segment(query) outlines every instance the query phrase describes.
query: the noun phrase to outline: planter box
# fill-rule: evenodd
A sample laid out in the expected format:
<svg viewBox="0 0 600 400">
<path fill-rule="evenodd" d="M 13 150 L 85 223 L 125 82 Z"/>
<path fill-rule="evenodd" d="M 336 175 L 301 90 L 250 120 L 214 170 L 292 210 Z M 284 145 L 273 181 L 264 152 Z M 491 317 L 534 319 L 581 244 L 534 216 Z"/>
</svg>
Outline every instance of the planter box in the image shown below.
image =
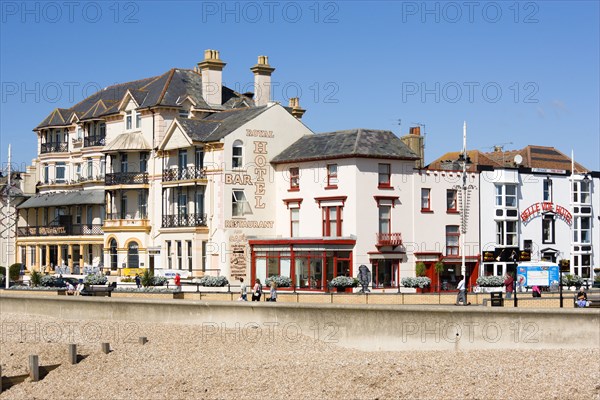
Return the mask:
<svg viewBox="0 0 600 400">
<path fill-rule="evenodd" d="M 176 293 L 166 293 L 154 292 L 156 293 L 148 292 L 126 292 L 114 291 L 111 293 L 111 297 L 124 298 L 138 298 L 161 299 L 183 299 L 184 297 L 183 293 L 180 292 Z"/>
<path fill-rule="evenodd" d="M 64 290 L 5 290 L 4 293 L 9 294 L 23 295 L 44 296 L 49 296 L 66 295 L 66 289 Z"/>
</svg>

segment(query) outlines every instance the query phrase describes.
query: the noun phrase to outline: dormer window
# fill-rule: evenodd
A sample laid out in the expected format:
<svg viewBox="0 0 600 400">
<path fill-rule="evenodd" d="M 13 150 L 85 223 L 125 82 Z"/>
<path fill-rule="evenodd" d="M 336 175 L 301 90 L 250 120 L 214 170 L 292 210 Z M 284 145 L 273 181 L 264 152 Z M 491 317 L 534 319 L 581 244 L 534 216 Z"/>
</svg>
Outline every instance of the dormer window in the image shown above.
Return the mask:
<svg viewBox="0 0 600 400">
<path fill-rule="evenodd" d="M 185 109 L 180 109 L 179 112 L 179 117 L 182 118 L 189 118 L 189 110 Z"/>
</svg>

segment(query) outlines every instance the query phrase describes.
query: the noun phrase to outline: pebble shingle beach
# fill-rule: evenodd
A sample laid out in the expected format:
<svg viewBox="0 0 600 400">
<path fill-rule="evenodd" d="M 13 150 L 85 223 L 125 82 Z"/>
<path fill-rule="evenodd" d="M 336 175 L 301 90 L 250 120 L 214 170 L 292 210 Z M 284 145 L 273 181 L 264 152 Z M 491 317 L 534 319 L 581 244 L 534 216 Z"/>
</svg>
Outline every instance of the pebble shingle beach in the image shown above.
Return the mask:
<svg viewBox="0 0 600 400">
<path fill-rule="evenodd" d="M 217 326 L 177 325 L 88 320 L 74 321 L 4 313 L 0 318 L 2 329 L 0 356 L 3 377 L 26 374 L 28 354 L 37 354 L 41 366 L 62 364 L 37 383 L 27 379 L 0 394 L 0 399 L 276 399 L 524 399 L 600 399 L 600 350 L 533 350 L 452 352 L 430 351 L 398 352 L 366 352 L 342 348 L 330 343 L 276 328 L 249 330 L 223 329 Z M 78 343 L 78 353 L 84 357 L 77 365 L 68 365 L 68 343 Z M 112 351 L 107 355 L 101 352 L 100 342 L 110 342 Z M 148 337 L 146 345 L 138 344 L 138 336 Z"/>
</svg>

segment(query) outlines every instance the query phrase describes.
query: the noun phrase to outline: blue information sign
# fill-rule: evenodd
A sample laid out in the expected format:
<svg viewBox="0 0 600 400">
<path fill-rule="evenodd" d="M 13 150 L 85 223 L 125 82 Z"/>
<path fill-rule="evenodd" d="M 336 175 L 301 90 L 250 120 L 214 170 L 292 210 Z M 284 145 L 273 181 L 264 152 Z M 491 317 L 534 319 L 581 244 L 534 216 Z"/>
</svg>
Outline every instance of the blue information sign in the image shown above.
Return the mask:
<svg viewBox="0 0 600 400">
<path fill-rule="evenodd" d="M 522 286 L 532 287 L 533 286 L 546 286 L 557 285 L 559 281 L 559 265 L 519 265 L 517 269 L 517 282 Z"/>
</svg>

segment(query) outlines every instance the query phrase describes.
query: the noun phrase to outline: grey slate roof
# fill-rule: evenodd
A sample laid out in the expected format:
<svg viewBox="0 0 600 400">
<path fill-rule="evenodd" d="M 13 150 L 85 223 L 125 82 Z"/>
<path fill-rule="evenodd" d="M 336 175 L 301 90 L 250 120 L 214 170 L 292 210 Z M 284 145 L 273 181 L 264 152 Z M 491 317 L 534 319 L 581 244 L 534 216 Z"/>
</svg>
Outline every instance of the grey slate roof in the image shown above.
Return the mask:
<svg viewBox="0 0 600 400">
<path fill-rule="evenodd" d="M 98 189 L 100 190 L 83 190 L 68 192 L 57 192 L 41 194 L 31 197 L 17 207 L 18 209 L 44 207 L 90 204 L 104 204 L 105 200 L 104 195 L 104 190 Z"/>
<path fill-rule="evenodd" d="M 217 141 L 223 138 L 227 135 L 247 122 L 253 119 L 268 109 L 270 106 L 260 106 L 258 107 L 246 108 L 224 111 L 207 116 L 202 119 L 196 119 L 176 118 L 188 136 L 195 142 L 210 142 Z"/>
<path fill-rule="evenodd" d="M 51 126 L 67 126 L 74 113 L 79 119 L 91 119 L 113 114 L 118 112 L 118 106 L 128 89 L 141 108 L 157 106 L 168 106 L 179 107 L 185 98 L 190 97 L 196 104 L 196 108 L 222 110 L 240 107 L 249 107 L 254 106 L 254 101 L 249 97 L 238 93 L 223 85 L 222 92 L 222 105 L 213 107 L 209 106 L 202 97 L 202 76 L 193 70 L 181 69 L 172 69 L 159 76 L 139 80 L 110 86 L 95 93 L 68 109 L 56 109 L 38 125 L 35 129 Z"/>
<path fill-rule="evenodd" d="M 390 131 L 365 129 L 355 129 L 308 135 L 301 138 L 271 160 L 273 164 L 316 160 L 355 157 L 414 160 L 419 157 L 399 138 Z"/>
</svg>

